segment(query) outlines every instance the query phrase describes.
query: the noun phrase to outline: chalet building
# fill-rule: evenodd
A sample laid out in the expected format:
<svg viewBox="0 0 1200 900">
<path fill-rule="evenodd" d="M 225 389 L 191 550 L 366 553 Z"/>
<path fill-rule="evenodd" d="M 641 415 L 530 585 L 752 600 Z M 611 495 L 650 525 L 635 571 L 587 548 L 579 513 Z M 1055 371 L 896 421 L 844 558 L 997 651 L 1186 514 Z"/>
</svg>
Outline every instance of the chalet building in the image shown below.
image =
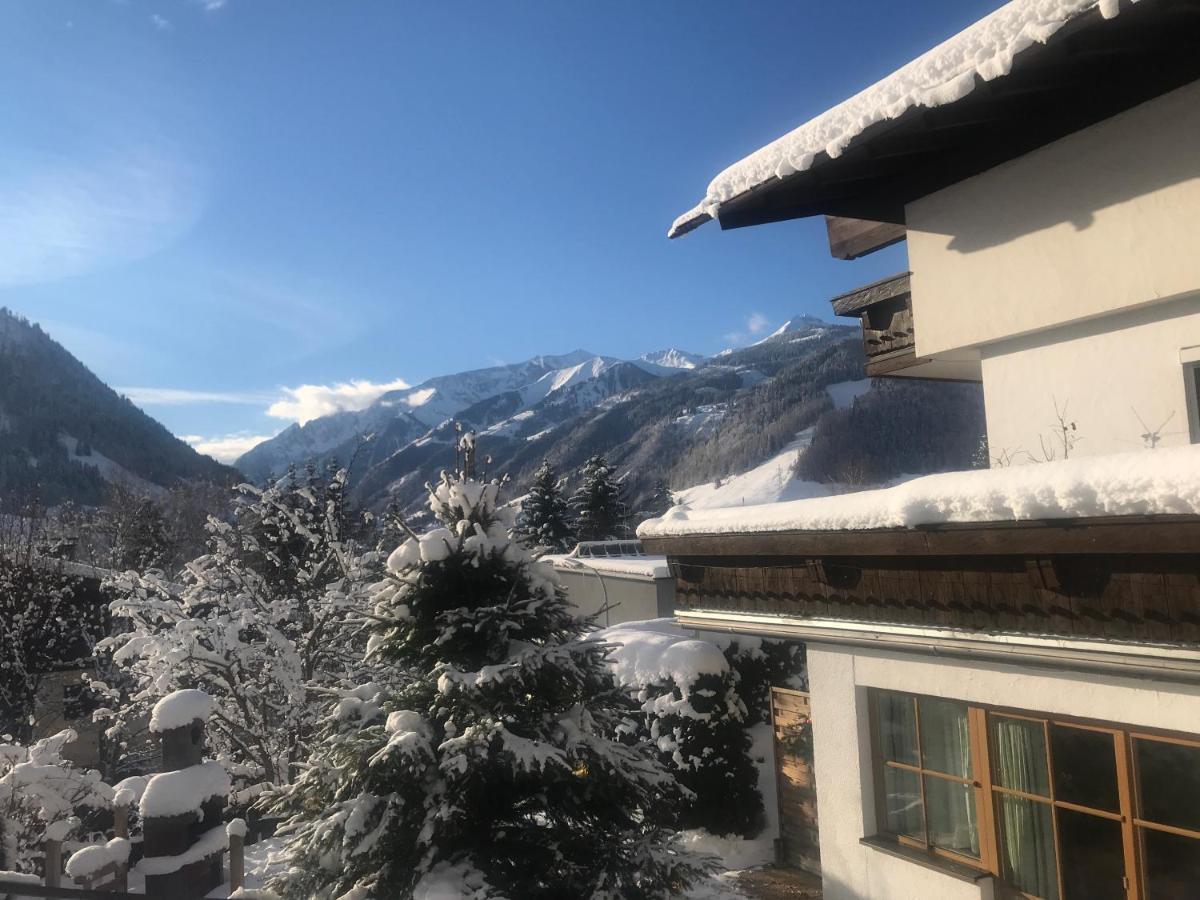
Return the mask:
<svg viewBox="0 0 1200 900">
<path fill-rule="evenodd" d="M 674 510 L 638 530 L 647 552 L 665 554 L 678 581 L 675 614 L 682 625 L 791 638 L 807 645 L 815 796 L 804 772 L 781 792 L 784 849 L 818 850 L 826 899 L 1027 897 L 1047 900 L 1200 898 L 1200 446 L 1200 26 L 1200 0 L 1015 0 L 875 85 L 723 171 L 669 233 L 675 238 L 715 219 L 726 229 L 823 214 L 833 256 L 848 260 L 905 241 L 908 271 L 833 299 L 836 313 L 861 319 L 869 376 L 982 382 L 992 469 L 929 476 L 877 491 L 731 510 Z"/>
</svg>

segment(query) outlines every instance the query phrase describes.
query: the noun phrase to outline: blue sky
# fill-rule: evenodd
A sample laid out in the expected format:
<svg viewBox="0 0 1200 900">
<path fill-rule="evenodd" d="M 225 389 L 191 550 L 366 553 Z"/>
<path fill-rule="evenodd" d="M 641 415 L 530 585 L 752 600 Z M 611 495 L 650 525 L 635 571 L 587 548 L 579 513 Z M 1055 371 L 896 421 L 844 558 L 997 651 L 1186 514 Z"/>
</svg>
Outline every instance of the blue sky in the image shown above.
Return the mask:
<svg viewBox="0 0 1200 900">
<path fill-rule="evenodd" d="M 707 354 L 762 334 L 798 312 L 829 317 L 828 297 L 904 267 L 900 247 L 851 264 L 829 258 L 820 219 L 725 232 L 712 225 L 673 243 L 664 234 L 673 217 L 697 202 L 715 172 L 886 74 L 991 10 L 999 0 L 789 2 L 413 3 L 357 0 L 0 0 L 0 189 L 0 303 L 40 323 L 106 382 L 125 391 L 175 432 L 224 455 L 320 410 L 362 403 L 383 385 L 578 348 L 626 358 L 671 345 Z"/>
</svg>

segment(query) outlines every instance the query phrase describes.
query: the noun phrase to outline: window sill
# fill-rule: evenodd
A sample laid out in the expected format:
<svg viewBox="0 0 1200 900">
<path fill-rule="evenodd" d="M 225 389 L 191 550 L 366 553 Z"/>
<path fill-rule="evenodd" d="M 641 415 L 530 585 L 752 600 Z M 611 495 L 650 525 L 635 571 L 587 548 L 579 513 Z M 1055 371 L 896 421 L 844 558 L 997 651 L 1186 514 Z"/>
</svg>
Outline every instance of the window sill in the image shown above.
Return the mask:
<svg viewBox="0 0 1200 900">
<path fill-rule="evenodd" d="M 860 839 L 861 844 L 883 853 L 924 867 L 964 882 L 976 883 L 991 877 L 990 873 L 941 857 L 913 848 L 906 847 L 896 841 L 883 836 L 868 836 Z"/>
</svg>

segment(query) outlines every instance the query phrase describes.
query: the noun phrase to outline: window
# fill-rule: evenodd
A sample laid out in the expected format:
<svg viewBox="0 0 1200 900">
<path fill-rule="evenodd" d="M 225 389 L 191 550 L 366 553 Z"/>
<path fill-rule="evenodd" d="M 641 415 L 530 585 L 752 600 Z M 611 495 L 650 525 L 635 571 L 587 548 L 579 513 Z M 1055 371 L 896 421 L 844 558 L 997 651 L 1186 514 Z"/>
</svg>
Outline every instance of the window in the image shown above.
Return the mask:
<svg viewBox="0 0 1200 900">
<path fill-rule="evenodd" d="M 872 698 L 880 831 L 899 842 L 991 872 L 1025 897 L 1046 900 L 1181 900 L 1196 897 L 1200 878 L 1200 739 L 1145 733 L 1120 726 L 981 707 L 940 699 L 876 691 Z"/>
<path fill-rule="evenodd" d="M 903 842 L 956 859 L 978 863 L 981 859 L 978 811 L 980 807 L 968 707 L 964 704 L 946 700 L 885 693 L 878 695 L 875 706 L 881 774 L 881 804 L 885 829 Z"/>
<path fill-rule="evenodd" d="M 1200 362 L 1184 365 L 1185 382 L 1189 419 L 1191 443 L 1200 443 Z"/>
</svg>

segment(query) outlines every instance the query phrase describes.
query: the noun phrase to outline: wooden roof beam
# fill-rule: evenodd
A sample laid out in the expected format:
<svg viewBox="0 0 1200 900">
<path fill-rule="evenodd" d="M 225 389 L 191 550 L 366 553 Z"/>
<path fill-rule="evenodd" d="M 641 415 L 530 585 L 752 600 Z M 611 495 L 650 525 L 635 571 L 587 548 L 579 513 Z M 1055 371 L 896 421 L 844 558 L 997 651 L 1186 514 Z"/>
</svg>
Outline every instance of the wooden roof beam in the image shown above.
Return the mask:
<svg viewBox="0 0 1200 900">
<path fill-rule="evenodd" d="M 845 217 L 825 216 L 831 255 L 836 259 L 851 260 L 856 259 L 904 240 L 906 236 L 906 229 L 904 225 Z"/>
</svg>

